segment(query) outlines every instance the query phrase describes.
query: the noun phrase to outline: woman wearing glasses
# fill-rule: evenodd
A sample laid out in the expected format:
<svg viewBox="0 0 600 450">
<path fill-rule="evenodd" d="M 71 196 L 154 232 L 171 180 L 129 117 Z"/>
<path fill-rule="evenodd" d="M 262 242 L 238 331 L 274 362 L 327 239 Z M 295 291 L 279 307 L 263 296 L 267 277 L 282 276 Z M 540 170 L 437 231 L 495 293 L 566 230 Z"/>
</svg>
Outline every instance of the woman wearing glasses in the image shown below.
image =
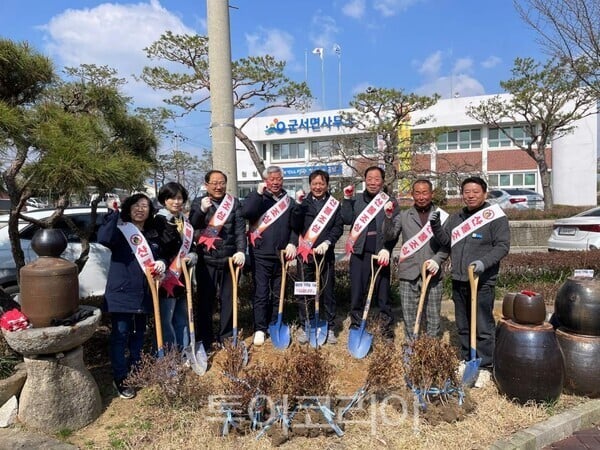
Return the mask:
<svg viewBox="0 0 600 450">
<path fill-rule="evenodd" d="M 245 263 L 246 241 L 246 225 L 241 213 L 240 201 L 227 192 L 227 175 L 220 170 L 210 170 L 205 177 L 206 195 L 195 199 L 192 203 L 189 218 L 197 233 L 197 250 L 199 257 L 196 269 L 197 283 L 202 288 L 202 295 L 197 297 L 196 329 L 205 347 L 210 347 L 214 339 L 212 324 L 212 314 L 218 297 L 221 301 L 218 339 L 220 343 L 232 335 L 233 308 L 232 303 L 233 286 L 228 266 L 228 258 L 232 257 L 235 264 L 242 267 Z"/>
</svg>

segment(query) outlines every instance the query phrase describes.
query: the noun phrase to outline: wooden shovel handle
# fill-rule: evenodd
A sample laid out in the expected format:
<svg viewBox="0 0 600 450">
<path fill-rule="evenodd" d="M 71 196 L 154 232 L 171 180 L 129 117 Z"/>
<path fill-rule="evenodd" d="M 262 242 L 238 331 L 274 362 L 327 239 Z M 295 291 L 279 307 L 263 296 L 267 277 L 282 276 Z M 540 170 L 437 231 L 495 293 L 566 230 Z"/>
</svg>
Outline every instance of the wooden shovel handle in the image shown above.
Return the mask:
<svg viewBox="0 0 600 450">
<path fill-rule="evenodd" d="M 280 289 L 280 293 L 278 310 L 278 314 L 281 314 L 283 311 L 284 299 L 285 295 L 286 281 L 287 272 L 290 262 L 285 260 L 285 250 L 280 250 L 280 260 L 282 269 L 282 273 Z"/>
<path fill-rule="evenodd" d="M 371 270 L 370 283 L 366 301 L 363 313 L 362 319 L 363 321 L 367 319 L 372 297 L 374 291 L 376 279 L 383 267 L 381 264 L 375 272 L 374 263 L 379 258 L 375 255 L 372 255 L 371 260 Z"/>
<path fill-rule="evenodd" d="M 424 303 L 424 302 L 428 285 L 432 277 L 431 273 L 427 271 L 427 267 L 426 262 L 424 262 L 421 269 L 421 275 L 422 281 L 421 292 L 416 316 L 416 320 L 414 325 L 413 334 L 415 337 L 419 334 L 420 324 Z"/>
<path fill-rule="evenodd" d="M 158 293 L 160 285 L 160 280 L 153 277 L 151 267 L 146 267 L 145 274 L 150 288 L 153 304 L 156 336 L 157 340 L 157 348 L 160 353 L 164 347 L 163 338 L 162 327 L 160 315 L 160 311 L 159 298 Z"/>
<path fill-rule="evenodd" d="M 195 333 L 194 323 L 193 316 L 193 309 L 192 288 L 191 281 L 193 266 L 189 267 L 186 265 L 190 258 L 185 258 L 182 260 L 184 264 L 183 272 L 185 283 L 188 314 L 189 329 L 190 333 Z"/>
<path fill-rule="evenodd" d="M 474 266 L 469 264 L 468 271 L 469 281 L 470 285 L 471 301 L 471 315 L 470 338 L 470 345 L 471 349 L 476 349 L 476 331 L 477 309 L 477 296 L 478 282 L 479 276 L 474 273 Z"/>
<path fill-rule="evenodd" d="M 238 292 L 238 280 L 240 269 L 241 268 L 233 263 L 233 257 L 229 257 L 228 260 L 229 267 L 232 280 L 232 306 L 233 310 L 232 325 L 233 329 L 237 329 L 237 314 Z"/>
</svg>

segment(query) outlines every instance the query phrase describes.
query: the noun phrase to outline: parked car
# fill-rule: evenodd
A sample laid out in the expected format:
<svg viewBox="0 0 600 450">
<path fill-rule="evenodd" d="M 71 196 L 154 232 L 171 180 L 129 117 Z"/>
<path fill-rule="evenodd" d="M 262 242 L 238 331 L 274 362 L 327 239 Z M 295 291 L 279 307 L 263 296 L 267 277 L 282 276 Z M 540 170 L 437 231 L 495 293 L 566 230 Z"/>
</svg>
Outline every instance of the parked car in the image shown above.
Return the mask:
<svg viewBox="0 0 600 450">
<path fill-rule="evenodd" d="M 106 282 L 106 278 L 110 261 L 110 250 L 96 242 L 95 232 L 91 237 L 89 258 L 79 276 L 79 285 L 80 297 L 85 297 L 93 295 L 103 295 Z M 9 294 L 14 296 L 20 291 L 17 284 L 16 267 L 11 250 L 7 227 L 8 216 L 0 216 L 0 275 L 0 286 Z M 72 231 L 64 220 L 59 220 L 54 226 L 64 232 L 68 242 L 68 246 L 61 256 L 69 261 L 74 261 L 81 255 L 81 245 L 79 237 Z M 36 259 L 37 255 L 31 248 L 31 239 L 40 226 L 22 220 L 19 225 L 19 232 L 26 263 Z M 88 206 L 78 208 L 68 208 L 63 212 L 80 228 L 87 226 L 91 220 L 91 210 Z M 28 211 L 24 215 L 40 220 L 52 215 L 54 209 Z M 101 224 L 104 216 L 107 212 L 107 208 L 98 208 L 97 225 Z"/>
<path fill-rule="evenodd" d="M 544 209 L 544 201 L 543 196 L 534 191 L 525 189 L 508 189 L 493 189 L 488 192 L 488 202 L 491 204 L 499 204 L 504 209 L 510 208 L 523 209 Z"/>
<path fill-rule="evenodd" d="M 47 208 L 48 204 L 42 200 L 38 198 L 34 197 L 30 197 L 27 201 L 26 204 L 28 212 L 29 211 L 36 209 L 40 209 Z"/>
<path fill-rule="evenodd" d="M 548 240 L 548 251 L 561 250 L 587 250 L 600 249 L 600 207 L 596 207 L 567 218 L 559 219 L 554 222 L 552 234 Z"/>
</svg>

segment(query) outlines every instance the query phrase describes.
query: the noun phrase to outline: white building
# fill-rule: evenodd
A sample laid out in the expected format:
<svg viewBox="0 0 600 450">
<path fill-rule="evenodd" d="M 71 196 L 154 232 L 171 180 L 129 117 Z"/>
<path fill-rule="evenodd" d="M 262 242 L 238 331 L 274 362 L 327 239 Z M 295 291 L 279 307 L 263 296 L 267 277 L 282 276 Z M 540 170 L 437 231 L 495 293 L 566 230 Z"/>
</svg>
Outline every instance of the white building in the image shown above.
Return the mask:
<svg viewBox="0 0 600 450">
<path fill-rule="evenodd" d="M 412 169 L 424 175 L 451 173 L 465 174 L 482 173 L 491 187 L 523 187 L 542 193 L 540 177 L 535 162 L 523 151 L 518 149 L 497 129 L 490 129 L 466 115 L 466 108 L 492 96 L 478 96 L 439 100 L 435 105 L 419 114 L 433 117 L 428 123 L 412 128 L 413 133 L 425 128 L 444 127 L 447 131 L 439 135 L 436 143 L 413 157 Z M 358 133 L 342 122 L 339 109 L 317 112 L 284 114 L 254 118 L 242 130 L 253 141 L 266 166 L 279 165 L 284 171 L 285 188 L 291 193 L 300 188 L 308 189 L 308 174 L 318 167 L 329 172 L 333 189 L 339 189 L 337 181 L 353 176 L 352 170 L 344 163 L 333 145 L 333 138 Z M 579 121 L 574 133 L 556 140 L 547 151 L 547 160 L 551 169 L 554 200 L 556 204 L 581 206 L 596 205 L 596 163 L 599 146 L 598 138 L 599 120 L 597 116 L 590 116 Z M 239 193 L 243 198 L 261 179 L 242 143 L 236 141 Z M 451 195 L 457 195 L 456 182 L 441 179 L 437 182 Z M 376 137 L 365 134 L 364 145 L 373 147 L 377 145 Z M 512 136 L 517 136 L 523 129 L 514 125 Z M 243 120 L 236 120 L 238 127 Z"/>
</svg>

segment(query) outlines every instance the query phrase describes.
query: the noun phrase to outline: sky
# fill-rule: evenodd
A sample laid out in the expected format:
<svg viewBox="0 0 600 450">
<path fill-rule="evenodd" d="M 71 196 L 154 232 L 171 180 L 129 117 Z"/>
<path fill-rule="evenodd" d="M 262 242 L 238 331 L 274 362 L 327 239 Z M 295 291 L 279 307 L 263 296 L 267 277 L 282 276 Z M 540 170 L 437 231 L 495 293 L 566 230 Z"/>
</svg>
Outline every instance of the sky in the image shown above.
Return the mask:
<svg viewBox="0 0 600 450">
<path fill-rule="evenodd" d="M 345 108 L 354 95 L 370 87 L 392 88 L 423 95 L 440 94 L 443 98 L 501 93 L 500 81 L 510 79 L 514 58 L 528 56 L 541 60 L 545 59 L 535 33 L 522 21 L 510 0 L 229 0 L 232 58 L 269 54 L 287 62 L 286 75 L 296 81 L 307 81 L 314 97 L 313 110 Z M 124 92 L 133 98 L 135 106 L 146 107 L 160 106 L 167 94 L 154 91 L 132 77 L 151 64 L 143 50 L 168 30 L 178 34 L 207 34 L 206 0 L 152 0 L 103 2 L 98 0 L 1 0 L 0 5 L 0 37 L 18 41 L 26 41 L 37 50 L 51 58 L 58 70 L 83 64 L 107 65 L 118 70 L 120 76 L 129 80 Z M 185 139 L 162 143 L 162 151 L 169 151 L 175 147 L 200 155 L 200 148 L 211 148 L 209 130 L 210 114 L 198 112 L 176 120 L 170 127 Z M 312 52 L 317 48 L 323 48 L 322 57 Z M 339 55 L 333 50 L 338 45 Z"/>
</svg>

